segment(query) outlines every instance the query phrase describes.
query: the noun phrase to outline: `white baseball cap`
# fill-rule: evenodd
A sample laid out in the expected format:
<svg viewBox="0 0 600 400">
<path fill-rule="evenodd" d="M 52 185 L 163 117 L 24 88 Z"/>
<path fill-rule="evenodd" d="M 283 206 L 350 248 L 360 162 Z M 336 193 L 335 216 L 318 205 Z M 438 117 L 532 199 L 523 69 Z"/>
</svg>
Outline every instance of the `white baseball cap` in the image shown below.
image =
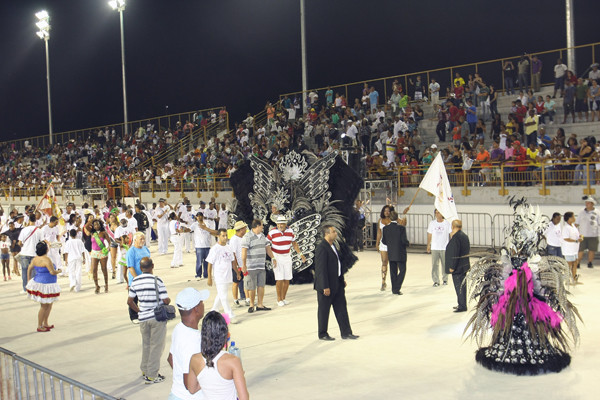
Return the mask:
<svg viewBox="0 0 600 400">
<path fill-rule="evenodd" d="M 200 302 L 208 299 L 210 292 L 207 290 L 203 290 L 199 291 L 195 288 L 187 287 L 177 294 L 176 299 L 176 305 L 179 310 L 187 311 L 192 309 L 197 306 Z"/>
</svg>

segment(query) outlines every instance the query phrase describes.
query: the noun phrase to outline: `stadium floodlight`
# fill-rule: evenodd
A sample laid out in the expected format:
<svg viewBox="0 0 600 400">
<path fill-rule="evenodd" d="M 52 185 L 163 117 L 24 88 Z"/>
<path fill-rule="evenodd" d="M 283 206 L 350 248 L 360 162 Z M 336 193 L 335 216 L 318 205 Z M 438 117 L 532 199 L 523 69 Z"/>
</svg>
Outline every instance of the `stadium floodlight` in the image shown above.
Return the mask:
<svg viewBox="0 0 600 400">
<path fill-rule="evenodd" d="M 126 6 L 126 0 L 112 0 L 108 2 L 108 3 L 111 8 L 119 12 L 120 18 L 121 47 L 122 65 L 122 76 L 123 96 L 124 118 L 124 134 L 127 135 L 128 133 L 128 124 L 127 105 L 126 82 L 125 52 L 124 33 L 124 23 L 123 12 Z"/>
<path fill-rule="evenodd" d="M 50 38 L 50 31 L 51 27 L 50 22 L 50 18 L 49 14 L 45 9 L 36 13 L 35 15 L 38 20 L 36 23 L 36 27 L 40 30 L 36 32 L 37 36 L 45 42 L 46 68 L 47 87 L 48 103 L 49 132 L 49 142 L 52 146 L 53 142 L 51 103 L 50 80 L 49 57 L 49 47 L 48 43 Z"/>
<path fill-rule="evenodd" d="M 112 0 L 108 2 L 109 6 L 114 10 L 121 11 L 125 9 L 126 4 L 125 0 Z"/>
</svg>

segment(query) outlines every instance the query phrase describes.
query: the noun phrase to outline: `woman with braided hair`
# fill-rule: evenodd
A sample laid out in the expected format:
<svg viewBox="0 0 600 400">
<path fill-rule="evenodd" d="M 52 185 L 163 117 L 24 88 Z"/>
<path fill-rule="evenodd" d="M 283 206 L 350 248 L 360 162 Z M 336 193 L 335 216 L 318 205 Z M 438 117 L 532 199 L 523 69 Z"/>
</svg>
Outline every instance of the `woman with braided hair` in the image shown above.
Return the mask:
<svg viewBox="0 0 600 400">
<path fill-rule="evenodd" d="M 222 315 L 215 311 L 210 311 L 203 319 L 201 331 L 201 346 L 202 352 L 191 356 L 189 371 L 185 385 L 189 392 L 193 394 L 201 390 L 205 398 L 213 400 L 248 400 L 249 396 L 242 366 L 240 359 L 224 350 L 229 335 L 227 323 Z"/>
</svg>

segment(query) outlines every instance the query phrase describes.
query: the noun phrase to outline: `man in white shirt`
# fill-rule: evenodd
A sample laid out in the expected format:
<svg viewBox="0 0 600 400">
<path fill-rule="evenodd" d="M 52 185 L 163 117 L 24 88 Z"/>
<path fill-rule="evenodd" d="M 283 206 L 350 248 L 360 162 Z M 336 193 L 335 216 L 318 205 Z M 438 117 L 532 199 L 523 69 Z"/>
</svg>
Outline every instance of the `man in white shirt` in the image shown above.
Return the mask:
<svg viewBox="0 0 600 400">
<path fill-rule="evenodd" d="M 229 289 L 232 284 L 233 274 L 234 269 L 239 278 L 240 274 L 235 261 L 235 256 L 227 244 L 227 231 L 221 228 L 218 232 L 218 243 L 212 247 L 206 260 L 208 264 L 208 286 L 213 286 L 213 275 L 217 291 L 217 295 L 211 311 L 218 311 L 221 304 L 224 310 L 229 316 L 232 323 L 236 323 L 235 317 L 228 300 L 228 295 Z"/>
<path fill-rule="evenodd" d="M 433 105 L 439 104 L 439 93 L 440 87 L 439 83 L 436 82 L 435 78 L 431 78 L 431 82 L 429 86 L 429 88 L 430 98 Z"/>
<path fill-rule="evenodd" d="M 198 329 L 198 326 L 204 315 L 204 303 L 209 297 L 209 291 L 205 290 L 199 291 L 191 287 L 187 287 L 180 292 L 176 297 L 175 304 L 178 309 L 181 316 L 181 322 L 176 325 L 172 333 L 172 342 L 169 355 L 167 360 L 173 371 L 173 382 L 169 399 L 192 400 L 199 400 L 204 398 L 201 390 L 192 395 L 187 389 L 184 382 L 187 378 L 191 356 L 201 352 L 201 335 Z"/>
<path fill-rule="evenodd" d="M 562 253 L 561 248 L 562 242 L 561 213 L 556 212 L 552 214 L 552 218 L 544 234 L 546 239 L 547 247 L 547 255 L 552 256 L 562 257 Z"/>
<path fill-rule="evenodd" d="M 588 268 L 593 268 L 593 263 L 595 252 L 597 251 L 599 239 L 598 238 L 600 231 L 599 227 L 600 217 L 600 213 L 595 209 L 596 201 L 592 196 L 584 196 L 585 207 L 577 216 L 575 223 L 579 230 L 579 233 L 584 237 L 579 246 L 577 265 L 578 268 L 583 257 L 585 250 L 588 250 Z"/>
<path fill-rule="evenodd" d="M 209 205 L 208 209 L 205 209 L 203 213 L 204 216 L 204 220 L 207 226 L 212 229 L 216 229 L 216 220 L 218 216 L 217 212 L 214 206 L 214 202 L 212 200 L 209 204 Z"/>
<path fill-rule="evenodd" d="M 227 229 L 227 224 L 229 211 L 226 208 L 226 204 L 222 202 L 220 209 L 218 213 L 219 222 L 218 227 L 220 229 Z"/>
<path fill-rule="evenodd" d="M 126 218 L 127 222 L 128 220 L 127 226 L 132 232 L 136 232 L 138 229 L 138 223 L 136 219 L 134 218 L 133 213 L 131 209 L 128 209 L 125 214 Z"/>
<path fill-rule="evenodd" d="M 450 239 L 450 234 L 452 230 L 451 223 L 445 220 L 442 214 L 436 209 L 435 214 L 436 219 L 430 222 L 427 231 L 428 235 L 427 252 L 432 254 L 432 272 L 433 286 L 436 287 L 440 286 L 439 268 L 441 263 L 442 276 L 444 285 L 447 285 L 448 277 L 445 266 L 445 253 L 447 245 Z"/>
<path fill-rule="evenodd" d="M 34 214 L 31 214 L 29 220 L 29 225 L 23 228 L 20 233 L 18 238 L 19 244 L 21 247 L 20 260 L 23 284 L 23 289 L 21 293 L 22 294 L 26 293 L 25 287 L 26 287 L 28 279 L 27 272 L 32 259 L 36 256 L 36 249 L 37 243 L 44 240 L 42 231 L 35 224 L 36 218 Z M 31 275 L 34 276 L 35 272 Z"/>
<path fill-rule="evenodd" d="M 229 239 L 229 246 L 233 252 L 235 257 L 239 273 L 243 265 L 242 256 L 242 246 L 243 238 L 247 231 L 247 224 L 242 221 L 237 221 L 233 229 L 237 232 Z M 241 300 L 245 300 L 246 306 L 250 306 L 250 299 L 245 295 L 244 286 L 243 275 L 240 274 L 240 278 L 234 275 L 233 278 L 232 292 L 234 303 L 238 306 L 242 306 Z M 239 292 L 239 300 L 238 297 L 238 290 Z"/>
<path fill-rule="evenodd" d="M 554 68 L 555 81 L 553 98 L 555 97 L 558 89 L 560 89 L 562 98 L 564 95 L 564 86 L 566 74 L 568 68 L 564 63 L 563 65 L 562 59 L 559 58 Z"/>
<path fill-rule="evenodd" d="M 189 228 L 194 222 L 194 215 L 192 205 L 188 203 L 185 207 L 186 209 L 181 213 L 180 220 L 185 226 Z M 187 253 L 191 252 L 193 241 L 193 235 L 191 231 L 187 232 L 183 232 L 181 235 L 183 242 L 182 247 L 182 251 L 186 251 Z"/>
<path fill-rule="evenodd" d="M 157 221 L 158 249 L 159 254 L 166 254 L 168 250 L 168 243 L 170 235 L 168 220 L 168 215 L 171 208 L 166 202 L 165 198 L 159 198 L 159 206 L 156 208 L 155 217 Z"/>
<path fill-rule="evenodd" d="M 212 239 L 211 241 L 211 236 L 218 236 L 218 232 L 207 227 L 204 222 L 202 213 L 198 212 L 196 215 L 196 220 L 189 228 L 193 233 L 194 243 L 196 254 L 196 273 L 195 278 L 207 278 L 208 274 L 206 259 L 210 250 Z"/>
</svg>

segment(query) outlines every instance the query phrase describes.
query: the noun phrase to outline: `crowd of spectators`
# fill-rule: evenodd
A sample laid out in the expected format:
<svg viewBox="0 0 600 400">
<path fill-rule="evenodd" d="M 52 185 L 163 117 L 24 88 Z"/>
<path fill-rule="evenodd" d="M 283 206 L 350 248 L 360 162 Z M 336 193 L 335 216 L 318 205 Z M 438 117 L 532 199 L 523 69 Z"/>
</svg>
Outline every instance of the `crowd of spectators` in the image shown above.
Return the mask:
<svg viewBox="0 0 600 400">
<path fill-rule="evenodd" d="M 485 184 L 499 179 L 499 165 L 504 164 L 505 180 L 539 181 L 541 166 L 547 171 L 557 170 L 576 171 L 561 175 L 563 182 L 581 183 L 581 169 L 591 161 L 593 169 L 598 156 L 594 137 L 578 138 L 573 134 L 568 137 L 560 127 L 552 139 L 545 131 L 554 123 L 559 106 L 563 108 L 563 125 L 571 117 L 572 121 L 600 121 L 600 72 L 594 64 L 586 81 L 577 77 L 559 60 L 554 68 L 556 79 L 554 96 L 538 96 L 541 61 L 534 56 L 523 56 L 516 66 L 508 60 L 503 66 L 507 96 L 515 96 L 514 86 L 521 88 L 505 118 L 498 113 L 499 92 L 478 73 L 469 74 L 466 80 L 457 72 L 451 88 L 446 88 L 445 100 L 440 100 L 441 85 L 433 78 L 428 84 L 419 77 L 408 79 L 407 89 L 396 79 L 392 84 L 392 94 L 384 100 L 374 86 L 365 82 L 361 95 L 352 102 L 330 88 L 321 93 L 311 90 L 304 99 L 284 97 L 278 102 L 265 105 L 265 120 L 257 120 L 250 114 L 229 132 L 225 129 L 226 110 L 195 114 L 191 121 L 176 121 L 175 127 L 166 129 L 149 124 L 127 135 L 109 129 L 99 130 L 86 138 L 75 139 L 46 148 L 34 148 L 26 142 L 19 149 L 9 142 L 0 146 L 0 182 L 5 188 L 44 187 L 50 182 L 60 186 L 75 186 L 77 170 L 83 171 L 89 188 L 127 181 L 133 191 L 144 185 L 153 185 L 156 190 L 186 190 L 223 189 L 225 179 L 253 154 L 274 164 L 290 150 L 309 150 L 319 157 L 341 149 L 363 153 L 369 177 L 387 177 L 401 175 L 405 184 L 416 183 L 440 150 L 450 175 L 460 175 L 465 170 L 477 178 L 470 180 L 477 184 Z M 199 135 L 178 159 L 153 164 L 144 162 L 199 129 L 207 126 L 216 126 L 205 141 Z M 426 146 L 419 125 L 426 118 L 435 120 L 438 145 Z M 532 67 L 532 86 L 523 72 Z M 424 111 L 425 103 L 433 105 L 433 113 Z M 513 173 L 531 171 L 527 176 Z M 518 74 L 515 86 L 513 71 Z"/>
</svg>

